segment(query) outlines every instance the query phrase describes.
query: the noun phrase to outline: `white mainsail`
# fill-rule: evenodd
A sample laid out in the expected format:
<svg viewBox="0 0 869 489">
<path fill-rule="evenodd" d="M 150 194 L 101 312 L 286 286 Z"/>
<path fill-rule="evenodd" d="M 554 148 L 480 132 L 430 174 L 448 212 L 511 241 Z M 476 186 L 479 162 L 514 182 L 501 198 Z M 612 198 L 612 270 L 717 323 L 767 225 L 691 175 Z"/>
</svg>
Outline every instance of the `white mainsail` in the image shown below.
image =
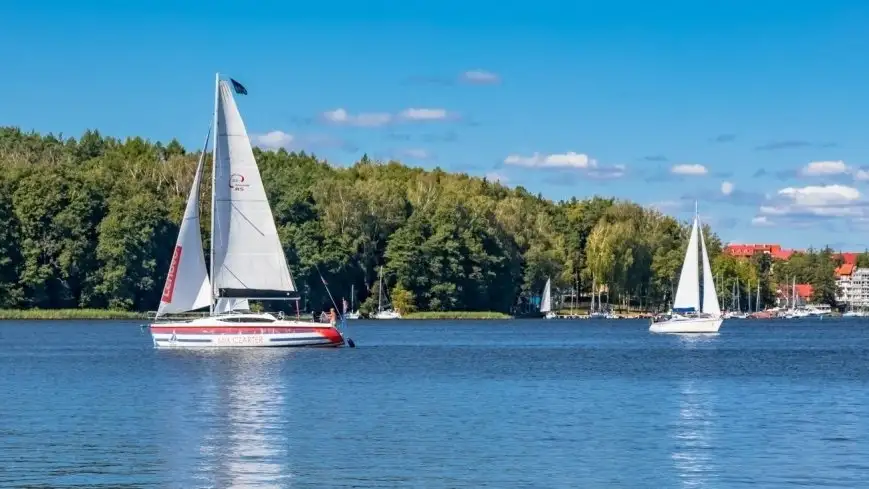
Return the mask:
<svg viewBox="0 0 869 489">
<path fill-rule="evenodd" d="M 551 311 L 551 280 L 547 279 L 546 285 L 545 285 L 541 302 L 540 308 L 540 312 L 546 313 Z"/>
<path fill-rule="evenodd" d="M 675 298 L 672 306 L 674 310 L 681 309 L 693 309 L 699 312 L 700 308 L 699 286 L 698 227 L 698 220 L 695 216 L 678 284 Z"/>
<path fill-rule="evenodd" d="M 702 254 L 703 276 L 703 299 L 702 312 L 717 316 L 721 316 L 721 311 L 714 282 L 707 250 L 705 243 L 705 238 L 701 227 L 699 230 Z"/>
<path fill-rule="evenodd" d="M 210 285 L 206 267 L 200 232 L 199 191 L 204 162 L 205 151 L 203 147 L 187 202 L 163 291 L 157 315 L 185 312 L 205 307 L 210 305 Z M 205 144 L 207 148 L 210 129 Z"/>
<path fill-rule="evenodd" d="M 247 132 L 237 107 L 228 82 L 219 80 L 216 100 L 213 187 L 213 213 L 212 230 L 213 254 L 212 277 L 215 298 L 225 297 L 242 298 L 270 298 L 289 297 L 296 288 L 288 267 Z"/>
</svg>

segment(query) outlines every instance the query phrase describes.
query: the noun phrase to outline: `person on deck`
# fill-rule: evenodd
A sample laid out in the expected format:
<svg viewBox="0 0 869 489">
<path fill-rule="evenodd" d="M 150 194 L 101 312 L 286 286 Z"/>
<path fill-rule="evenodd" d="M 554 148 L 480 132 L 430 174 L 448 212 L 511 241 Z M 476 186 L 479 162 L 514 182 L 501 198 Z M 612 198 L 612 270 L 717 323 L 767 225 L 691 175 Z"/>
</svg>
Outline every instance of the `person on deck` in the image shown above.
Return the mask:
<svg viewBox="0 0 869 489">
<path fill-rule="evenodd" d="M 334 326 L 337 324 L 337 317 L 336 312 L 334 308 L 330 308 L 329 319 L 331 325 Z"/>
</svg>

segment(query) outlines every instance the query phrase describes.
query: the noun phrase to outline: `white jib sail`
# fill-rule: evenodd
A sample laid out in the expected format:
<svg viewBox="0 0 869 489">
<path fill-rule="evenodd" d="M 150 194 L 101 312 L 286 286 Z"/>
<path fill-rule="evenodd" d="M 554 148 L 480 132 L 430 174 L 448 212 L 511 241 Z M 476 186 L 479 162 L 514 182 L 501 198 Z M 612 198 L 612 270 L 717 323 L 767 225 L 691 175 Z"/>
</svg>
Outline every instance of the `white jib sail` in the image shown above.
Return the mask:
<svg viewBox="0 0 869 489">
<path fill-rule="evenodd" d="M 206 267 L 200 232 L 199 191 L 204 162 L 205 148 L 203 148 L 187 202 L 163 291 L 157 315 L 190 311 L 210 305 L 210 285 Z M 205 146 L 208 144 L 209 131 Z"/>
<path fill-rule="evenodd" d="M 287 296 L 296 289 L 287 264 L 248 135 L 228 83 L 220 80 L 217 101 L 214 176 L 214 251 L 213 281 L 216 297 L 230 295 L 234 297 Z"/>
<path fill-rule="evenodd" d="M 223 314 L 235 311 L 250 311 L 249 301 L 246 299 L 233 299 L 221 298 L 217 300 L 214 309 L 214 313 Z"/>
<path fill-rule="evenodd" d="M 705 243 L 705 238 L 701 227 L 699 230 L 700 236 L 702 256 L 703 266 L 703 301 L 702 312 L 717 316 L 721 316 L 721 311 L 714 282 L 707 250 Z"/>
<path fill-rule="evenodd" d="M 682 268 L 673 305 L 673 309 L 681 309 L 694 308 L 698 313 L 700 308 L 699 285 L 699 272 L 698 241 L 698 222 L 696 216 L 692 226 L 691 233 Z"/>
<path fill-rule="evenodd" d="M 540 308 L 540 312 L 546 313 L 551 311 L 551 280 L 547 279 L 546 285 L 545 285 L 541 302 Z"/>
</svg>

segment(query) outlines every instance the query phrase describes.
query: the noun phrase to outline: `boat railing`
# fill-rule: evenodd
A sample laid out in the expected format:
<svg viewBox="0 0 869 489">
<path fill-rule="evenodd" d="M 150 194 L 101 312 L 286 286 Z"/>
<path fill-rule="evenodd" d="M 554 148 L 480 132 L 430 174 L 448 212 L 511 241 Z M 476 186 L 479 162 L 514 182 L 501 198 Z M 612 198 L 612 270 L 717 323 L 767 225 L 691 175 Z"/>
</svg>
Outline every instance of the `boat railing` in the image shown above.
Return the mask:
<svg viewBox="0 0 869 489">
<path fill-rule="evenodd" d="M 210 313 L 206 311 L 202 312 L 189 312 L 165 314 L 158 317 L 157 315 L 157 311 L 148 311 L 146 314 L 147 319 L 157 322 L 182 321 L 188 321 L 201 318 L 209 317 Z"/>
</svg>

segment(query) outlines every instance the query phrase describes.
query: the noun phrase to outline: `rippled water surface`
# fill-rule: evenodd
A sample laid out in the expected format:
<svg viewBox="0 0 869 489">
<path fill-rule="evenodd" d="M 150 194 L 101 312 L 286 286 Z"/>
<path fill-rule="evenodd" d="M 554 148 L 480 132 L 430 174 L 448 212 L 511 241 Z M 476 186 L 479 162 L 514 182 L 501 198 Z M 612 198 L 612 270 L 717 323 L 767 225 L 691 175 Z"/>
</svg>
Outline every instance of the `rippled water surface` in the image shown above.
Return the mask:
<svg viewBox="0 0 869 489">
<path fill-rule="evenodd" d="M 0 487 L 191 487 L 298 488 L 383 487 L 433 488 L 756 487 L 868 487 L 869 467 L 869 321 L 827 320 L 819 321 L 726 321 L 719 335 L 692 338 L 648 334 L 645 321 L 356 322 L 349 327 L 358 348 L 333 350 L 157 351 L 135 322 L 0 322 Z"/>
</svg>

